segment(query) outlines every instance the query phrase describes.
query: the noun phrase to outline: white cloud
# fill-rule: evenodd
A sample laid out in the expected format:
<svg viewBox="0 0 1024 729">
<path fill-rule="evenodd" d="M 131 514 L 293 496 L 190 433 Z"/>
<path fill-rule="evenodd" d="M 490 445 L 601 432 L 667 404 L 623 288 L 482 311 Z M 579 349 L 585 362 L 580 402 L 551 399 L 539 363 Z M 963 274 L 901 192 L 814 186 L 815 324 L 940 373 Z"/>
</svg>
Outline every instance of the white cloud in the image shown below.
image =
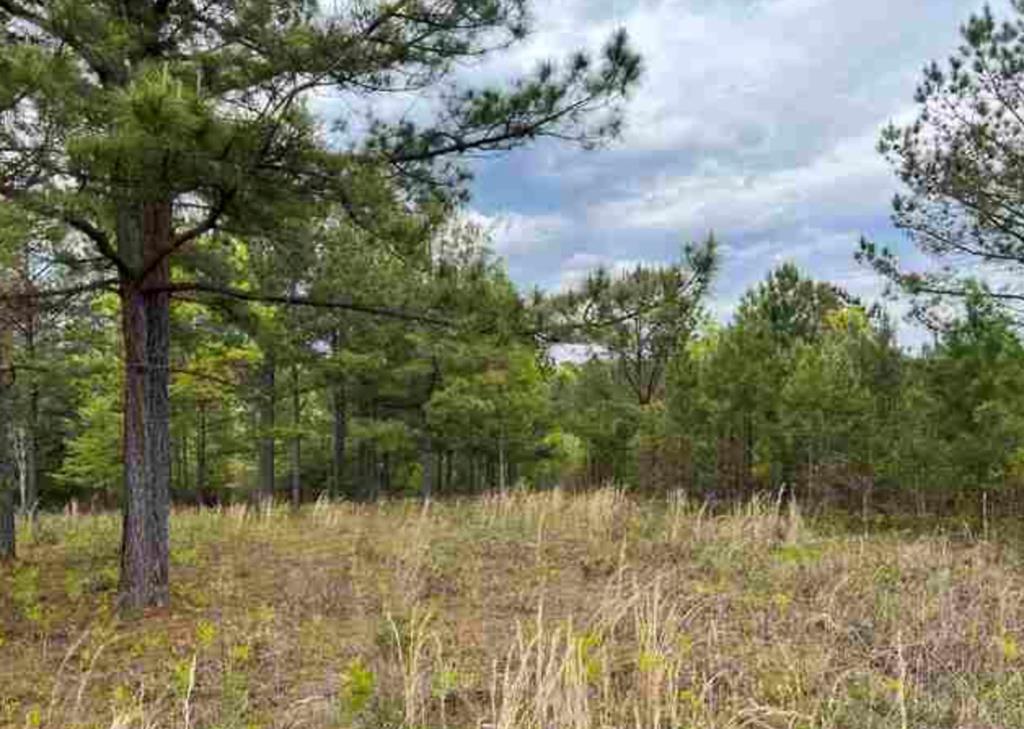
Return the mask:
<svg viewBox="0 0 1024 729">
<path fill-rule="evenodd" d="M 616 258 L 611 256 L 587 252 L 576 252 L 561 261 L 558 289 L 564 291 L 577 287 L 585 280 L 588 274 L 599 268 L 603 268 L 610 272 L 614 277 L 633 270 L 640 266 L 653 267 L 659 265 L 658 262 L 631 258 Z"/>
<path fill-rule="evenodd" d="M 511 51 L 459 69 L 459 80 L 466 85 L 500 84 L 534 69 L 541 59 L 560 59 L 576 49 L 597 50 L 615 28 L 625 26 L 644 59 L 644 82 L 629 103 L 625 137 L 606 149 L 586 154 L 567 145 L 543 144 L 479 166 L 475 192 L 486 201 L 475 213 L 520 284 L 556 287 L 575 284 L 596 265 L 614 267 L 637 261 L 666 261 L 677 255 L 679 238 L 695 239 L 712 229 L 725 244 L 717 303 L 724 307 L 781 260 L 795 260 L 816 276 L 827 277 L 862 295 L 877 295 L 883 285 L 872 272 L 853 263 L 852 254 L 864 226 L 884 226 L 898 181 L 874 147 L 881 127 L 891 120 L 906 121 L 913 117 L 912 97 L 923 64 L 956 51 L 959 25 L 982 6 L 977 0 L 534 0 L 535 33 Z M 431 108 L 429 99 L 398 97 L 387 103 L 386 115 L 420 117 Z M 995 0 L 995 13 L 1004 13 L 1009 0 Z"/>
<path fill-rule="evenodd" d="M 686 231 L 716 230 L 726 237 L 778 229 L 782 227 L 807 225 L 807 221 L 835 216 L 870 215 L 884 211 L 892 189 L 891 172 L 874 151 L 874 136 L 861 136 L 839 141 L 835 146 L 803 165 L 782 167 L 764 172 L 722 171 L 711 169 L 696 173 L 666 172 L 635 181 L 628 192 L 611 201 L 594 204 L 590 212 L 592 222 L 603 227 L 626 228 L 655 228 Z"/>
<path fill-rule="evenodd" d="M 558 246 L 561 239 L 570 225 L 570 221 L 564 216 L 559 214 L 547 214 L 531 215 L 514 212 L 508 212 L 490 215 L 471 209 L 467 214 L 468 219 L 479 226 L 490 238 L 495 251 L 506 258 L 528 254 Z"/>
</svg>

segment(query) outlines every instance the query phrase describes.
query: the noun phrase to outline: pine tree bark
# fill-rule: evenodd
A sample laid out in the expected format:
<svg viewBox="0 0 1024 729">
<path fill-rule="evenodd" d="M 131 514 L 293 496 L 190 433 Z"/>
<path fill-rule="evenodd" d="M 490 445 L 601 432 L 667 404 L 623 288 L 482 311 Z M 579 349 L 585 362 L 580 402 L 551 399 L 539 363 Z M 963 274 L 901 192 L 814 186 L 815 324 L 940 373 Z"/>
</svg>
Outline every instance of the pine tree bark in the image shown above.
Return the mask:
<svg viewBox="0 0 1024 729">
<path fill-rule="evenodd" d="M 14 380 L 11 353 L 11 333 L 7 331 L 0 331 L 0 562 L 12 560 L 16 558 L 15 471 L 11 439 L 12 423 L 12 391 Z"/>
<path fill-rule="evenodd" d="M 191 478 L 192 474 L 189 461 L 189 438 L 183 434 L 178 440 L 179 466 L 179 479 L 177 487 L 187 492 L 191 489 Z"/>
<path fill-rule="evenodd" d="M 273 354 L 268 352 L 264 356 L 260 376 L 261 384 L 260 417 L 259 422 L 260 426 L 259 479 L 261 498 L 272 499 L 275 491 L 275 439 L 274 435 L 276 408 L 275 386 L 276 364 Z"/>
<path fill-rule="evenodd" d="M 420 440 L 419 446 L 422 477 L 421 487 L 422 497 L 425 502 L 429 502 L 433 496 L 435 475 L 437 471 L 436 455 L 431 440 L 428 436 L 422 436 Z"/>
<path fill-rule="evenodd" d="M 129 609 L 166 605 L 169 599 L 169 524 L 171 467 L 169 381 L 169 293 L 150 290 L 169 283 L 169 267 L 166 259 L 143 277 L 146 261 L 154 259 L 169 247 L 171 231 L 171 206 L 169 202 L 146 202 L 124 201 L 118 209 L 118 249 L 128 268 L 121 276 L 122 329 L 125 366 L 123 448 L 125 493 L 122 536 L 120 597 L 122 606 Z"/>
<path fill-rule="evenodd" d="M 332 432 L 332 450 L 331 471 L 329 485 L 329 493 L 332 499 L 343 494 L 348 497 L 352 497 L 348 487 L 345 465 L 347 432 L 348 428 L 346 391 L 344 377 L 337 377 L 331 386 Z M 332 350 L 337 355 L 342 345 L 342 337 L 337 329 L 332 333 Z"/>
<path fill-rule="evenodd" d="M 499 490 L 502 495 L 507 494 L 507 483 L 505 440 L 504 429 L 502 429 L 499 439 L 498 458 L 498 474 Z"/>
<path fill-rule="evenodd" d="M 346 443 L 348 427 L 347 406 L 344 385 L 339 383 L 333 386 L 332 399 L 333 422 L 332 443 L 331 498 L 334 498 L 342 494 L 350 496 L 346 475 L 345 463 L 346 453 Z"/>
<path fill-rule="evenodd" d="M 25 425 L 24 445 L 24 492 L 22 509 L 29 518 L 30 528 L 34 537 L 38 524 L 39 499 L 38 478 L 38 431 L 40 390 L 38 380 L 34 375 L 30 375 L 28 406 Z M 35 360 L 34 322 L 28 329 L 25 342 L 27 355 L 30 362 Z"/>
<path fill-rule="evenodd" d="M 10 561 L 16 559 L 16 533 L 15 500 L 14 491 L 8 483 L 0 483 L 0 562 Z M 3 474 L 0 479 L 6 482 L 11 480 L 9 476 Z"/>
<path fill-rule="evenodd" d="M 198 409 L 198 417 L 196 447 L 196 490 L 201 505 L 206 506 L 212 504 L 212 499 L 208 493 L 207 476 L 207 406 L 205 402 L 200 402 Z"/>
<path fill-rule="evenodd" d="M 290 443 L 290 462 L 291 469 L 290 480 L 292 508 L 298 509 L 301 505 L 302 496 L 301 489 L 301 437 L 299 431 L 301 419 L 301 405 L 298 368 L 296 364 L 292 364 L 291 368 L 292 380 L 292 419 L 293 431 Z"/>
<path fill-rule="evenodd" d="M 357 448 L 356 454 L 355 473 L 355 481 L 353 491 L 353 498 L 363 498 L 362 490 L 368 482 L 367 479 L 368 468 L 367 463 L 367 449 L 365 443 L 360 442 Z"/>
</svg>

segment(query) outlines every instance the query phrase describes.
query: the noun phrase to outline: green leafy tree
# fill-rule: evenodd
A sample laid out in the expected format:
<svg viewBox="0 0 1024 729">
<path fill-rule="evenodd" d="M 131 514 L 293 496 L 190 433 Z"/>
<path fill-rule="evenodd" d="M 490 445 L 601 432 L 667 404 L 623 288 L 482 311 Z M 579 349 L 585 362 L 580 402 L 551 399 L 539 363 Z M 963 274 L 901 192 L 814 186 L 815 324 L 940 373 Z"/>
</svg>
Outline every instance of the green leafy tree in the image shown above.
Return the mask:
<svg viewBox="0 0 1024 729">
<path fill-rule="evenodd" d="M 1024 420 L 1020 417 L 1024 404 L 1024 347 L 1015 331 L 1012 319 L 981 293 L 968 299 L 966 313 L 945 332 L 927 365 L 936 428 L 934 436 L 942 446 L 935 455 L 946 466 L 945 485 L 953 489 L 977 489 L 1001 484 L 1012 459 L 1024 443 Z"/>
<path fill-rule="evenodd" d="M 547 392 L 534 352 L 524 346 L 478 349 L 471 362 L 462 361 L 462 371 L 451 372 L 443 387 L 434 392 L 427 406 L 428 423 L 439 439 L 464 444 L 473 450 L 493 453 L 496 458 L 496 485 L 503 492 L 515 481 L 516 464 L 524 462 L 540 445 L 549 423 Z"/>
<path fill-rule="evenodd" d="M 118 303 L 114 294 L 104 294 L 91 301 L 88 312 L 81 312 L 67 334 L 67 369 L 74 373 L 71 405 L 75 414 L 68 436 L 65 453 L 55 477 L 67 497 L 115 497 L 123 487 L 123 464 L 121 460 L 121 440 L 123 424 L 120 387 L 121 374 L 116 366 L 118 344 L 115 330 L 110 325 L 118 319 Z"/>
<path fill-rule="evenodd" d="M 857 467 L 870 463 L 874 404 L 874 400 L 868 377 L 857 351 L 861 340 L 872 336 L 868 320 L 860 309 L 849 308 L 833 312 L 825 321 L 826 329 L 818 341 L 798 345 L 790 372 L 782 388 L 779 426 L 782 432 L 786 451 L 782 457 L 790 461 L 802 461 L 809 470 L 805 477 L 812 492 L 818 486 L 815 472 L 822 464 Z"/>
<path fill-rule="evenodd" d="M 744 490 L 751 481 L 766 483 L 792 479 L 796 465 L 789 453 L 784 413 L 783 389 L 802 347 L 818 346 L 827 331 L 829 316 L 845 307 L 848 296 L 834 286 L 805 277 L 793 264 L 783 264 L 742 297 L 733 324 L 721 330 L 714 329 L 679 352 L 673 363 L 669 415 L 683 433 L 697 434 L 693 449 L 698 481 L 707 489 L 717 482 L 720 491 Z"/>
<path fill-rule="evenodd" d="M 642 418 L 642 407 L 637 404 L 635 394 L 616 374 L 615 365 L 599 358 L 595 357 L 581 364 L 562 364 L 552 386 L 552 395 L 556 418 L 562 429 L 581 440 L 585 450 L 586 480 L 591 484 L 601 484 L 605 482 L 629 483 L 634 474 L 633 442 Z"/>
</svg>

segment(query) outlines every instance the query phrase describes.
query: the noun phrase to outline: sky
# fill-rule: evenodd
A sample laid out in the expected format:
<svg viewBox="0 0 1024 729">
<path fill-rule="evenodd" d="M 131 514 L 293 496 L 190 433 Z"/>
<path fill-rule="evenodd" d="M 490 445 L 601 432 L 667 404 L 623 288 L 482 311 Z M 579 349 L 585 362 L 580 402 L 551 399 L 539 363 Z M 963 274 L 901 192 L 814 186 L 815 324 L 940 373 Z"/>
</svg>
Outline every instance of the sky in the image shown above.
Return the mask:
<svg viewBox="0 0 1024 729">
<path fill-rule="evenodd" d="M 895 246 L 910 266 L 924 264 L 889 221 L 890 201 L 900 186 L 890 166 L 875 150 L 882 126 L 914 118 L 913 94 L 926 62 L 946 59 L 959 46 L 959 26 L 983 6 L 976 0 L 534 0 L 535 33 L 524 46 L 473 71 L 485 80 L 516 75 L 544 58 L 561 58 L 571 49 L 596 49 L 616 27 L 625 27 L 644 58 L 644 81 L 629 103 L 623 137 L 604 149 L 589 152 L 555 142 L 476 163 L 471 205 L 475 216 L 489 229 L 513 279 L 521 286 L 553 289 L 570 285 L 597 264 L 619 267 L 677 259 L 681 245 L 713 231 L 722 244 L 722 266 L 711 307 L 725 320 L 744 291 L 782 261 L 793 261 L 810 274 L 839 283 L 866 300 L 876 300 L 885 286 L 876 274 L 852 259 L 861 235 Z M 917 339 L 910 325 L 902 324 L 902 339 Z"/>
<path fill-rule="evenodd" d="M 725 321 L 744 291 L 783 261 L 793 261 L 811 275 L 838 283 L 866 301 L 877 300 L 885 284 L 878 276 L 852 258 L 861 235 L 895 247 L 910 265 L 925 264 L 889 221 L 891 198 L 900 189 L 894 172 L 875 149 L 882 126 L 915 117 L 914 91 L 926 62 L 946 59 L 959 46 L 959 26 L 982 7 L 982 0 L 533 0 L 533 34 L 522 45 L 460 72 L 462 84 L 480 85 L 512 79 L 535 68 L 542 59 L 562 59 L 575 49 L 597 51 L 615 29 L 624 26 L 643 57 L 644 79 L 628 103 L 624 135 L 605 148 L 590 152 L 553 140 L 474 162 L 469 215 L 488 230 L 514 281 L 522 287 L 553 290 L 572 285 L 598 264 L 619 268 L 677 260 L 682 244 L 714 233 L 721 243 L 722 265 L 710 308 Z M 904 341 L 920 337 L 909 324 L 899 330 Z M 1009 0 L 992 0 L 998 16 Z"/>
</svg>

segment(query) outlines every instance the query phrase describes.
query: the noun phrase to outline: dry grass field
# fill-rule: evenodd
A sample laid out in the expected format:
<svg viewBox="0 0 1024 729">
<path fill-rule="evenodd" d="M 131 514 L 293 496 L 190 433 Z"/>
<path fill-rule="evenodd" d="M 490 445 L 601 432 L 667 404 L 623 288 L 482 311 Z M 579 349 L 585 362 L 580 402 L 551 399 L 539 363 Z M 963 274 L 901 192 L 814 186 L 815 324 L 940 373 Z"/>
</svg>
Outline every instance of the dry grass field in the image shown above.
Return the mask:
<svg viewBox="0 0 1024 729">
<path fill-rule="evenodd" d="M 318 504 L 293 515 L 287 509 L 183 511 L 172 517 L 173 606 L 165 612 L 125 617 L 115 611 L 119 517 L 46 517 L 34 543 L 24 534 L 21 562 L 0 569 L 0 727 L 237 729 L 301 727 L 682 728 L 745 727 L 820 729 L 1024 727 L 1024 575 L 1018 550 L 1005 539 L 981 539 L 955 531 L 918 535 L 831 530 L 771 501 L 757 501 L 715 517 L 684 501 L 637 502 L 612 489 L 578 496 L 555 492 L 423 505 L 400 501 L 371 506 Z"/>
</svg>

